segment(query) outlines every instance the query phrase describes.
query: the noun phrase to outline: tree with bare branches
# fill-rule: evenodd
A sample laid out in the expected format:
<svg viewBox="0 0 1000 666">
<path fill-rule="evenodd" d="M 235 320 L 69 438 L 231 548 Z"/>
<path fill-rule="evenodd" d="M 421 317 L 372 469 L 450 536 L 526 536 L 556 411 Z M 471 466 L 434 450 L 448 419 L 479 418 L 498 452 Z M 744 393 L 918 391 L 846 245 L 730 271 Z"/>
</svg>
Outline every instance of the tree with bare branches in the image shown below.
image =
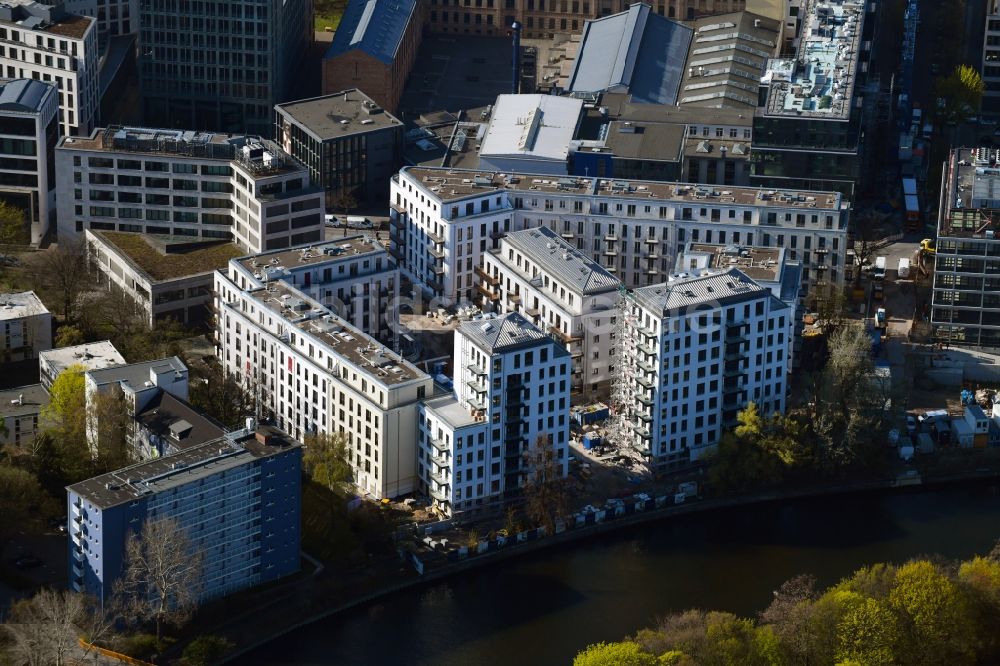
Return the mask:
<svg viewBox="0 0 1000 666">
<path fill-rule="evenodd" d="M 157 642 L 161 637 L 163 624 L 181 624 L 189 618 L 199 603 L 202 572 L 202 552 L 196 549 L 186 531 L 173 518 L 151 518 L 144 522 L 140 531 L 130 533 L 126 541 L 123 575 L 114 583 L 114 593 L 124 619 L 137 623 L 155 623 Z"/>
<path fill-rule="evenodd" d="M 62 304 L 62 316 L 65 321 L 71 321 L 75 315 L 79 296 L 89 285 L 87 274 L 87 252 L 85 244 L 82 240 L 63 240 L 58 245 L 41 252 L 34 253 L 26 264 L 26 275 L 36 287 L 36 291 L 42 291 Z"/>
<path fill-rule="evenodd" d="M 88 401 L 87 417 L 87 426 L 88 440 L 98 473 L 105 473 L 127 466 L 135 461 L 136 457 L 130 447 L 128 435 L 131 418 L 124 394 L 120 388 L 116 385 L 110 388 L 95 391 Z"/>
<path fill-rule="evenodd" d="M 562 463 L 556 458 L 555 451 L 551 441 L 552 435 L 543 433 L 538 436 L 534 445 L 526 450 L 523 455 L 525 470 L 523 477 L 523 488 L 526 512 L 529 518 L 536 524 L 545 528 L 550 535 L 554 530 L 555 521 L 566 515 L 568 511 L 568 503 L 566 481 L 562 471 Z"/>
<path fill-rule="evenodd" d="M 854 278 L 854 287 L 859 289 L 860 285 L 862 268 L 871 262 L 878 253 L 891 245 L 892 241 L 885 237 L 877 228 L 873 213 L 864 220 L 855 220 L 856 231 L 853 250 L 856 267 Z"/>
<path fill-rule="evenodd" d="M 8 619 L 2 627 L 8 639 L 6 655 L 14 663 L 30 666 L 60 666 L 76 662 L 72 656 L 78 645 L 78 638 L 85 633 L 92 642 L 95 638 L 88 630 L 105 631 L 111 625 L 103 619 L 95 623 L 94 617 L 108 617 L 96 608 L 90 599 L 80 593 L 44 588 L 32 598 L 14 602 Z"/>
</svg>

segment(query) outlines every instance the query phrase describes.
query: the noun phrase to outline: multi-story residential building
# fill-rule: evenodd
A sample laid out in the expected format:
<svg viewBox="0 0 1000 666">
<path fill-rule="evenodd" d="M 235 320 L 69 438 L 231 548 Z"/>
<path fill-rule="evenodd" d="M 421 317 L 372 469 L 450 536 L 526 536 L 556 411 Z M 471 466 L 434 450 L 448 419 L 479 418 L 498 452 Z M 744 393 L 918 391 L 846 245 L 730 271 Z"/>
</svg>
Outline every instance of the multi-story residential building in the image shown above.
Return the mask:
<svg viewBox="0 0 1000 666">
<path fill-rule="evenodd" d="M 877 22 L 873 14 L 879 3 L 862 0 L 809 0 L 802 19 L 805 27 L 794 57 L 771 60 L 763 79 L 762 104 L 755 113 L 754 122 L 751 184 L 777 188 L 833 189 L 851 195 L 865 170 L 867 155 L 863 141 L 866 124 L 873 121 L 875 95 L 864 97 L 871 45 Z"/>
<path fill-rule="evenodd" d="M 350 89 L 361 89 L 377 104 L 391 113 L 397 112 L 406 82 L 415 63 L 424 28 L 424 3 L 417 0 L 349 0 L 322 64 L 322 91 L 324 95 Z"/>
<path fill-rule="evenodd" d="M 24 211 L 25 229 L 24 238 L 37 246 L 55 223 L 55 195 L 56 191 L 54 153 L 60 132 L 58 119 L 59 103 L 58 90 L 51 84 L 29 79 L 18 79 L 9 81 L 0 80 L 0 200 Z"/>
<path fill-rule="evenodd" d="M 39 353 L 52 348 L 52 339 L 53 319 L 51 314 L 33 291 L 28 292 L 0 293 L 0 332 L 3 336 L 0 340 L 0 363 L 26 360 L 39 357 Z"/>
<path fill-rule="evenodd" d="M 831 192 L 788 191 L 657 182 L 468 171 L 443 168 L 407 167 L 393 178 L 390 205 L 392 253 L 399 260 L 401 270 L 427 294 L 455 301 L 472 299 L 481 278 L 474 273 L 489 248 L 497 248 L 503 233 L 542 226 L 549 227 L 631 288 L 663 282 L 673 270 L 679 248 L 689 241 L 787 248 L 787 260 L 801 262 L 803 286 L 843 285 L 849 205 L 843 194 Z"/>
<path fill-rule="evenodd" d="M 428 493 L 435 505 L 447 515 L 469 510 L 495 509 L 499 503 L 518 497 L 527 476 L 533 473 L 533 460 L 541 445 L 547 446 L 553 468 L 565 476 L 568 470 L 570 353 L 519 314 L 511 313 L 495 319 L 465 322 L 456 330 L 453 354 L 455 397 L 427 401 L 421 408 L 419 458 L 420 488 Z"/>
<path fill-rule="evenodd" d="M 995 117 L 1000 114 L 1000 0 L 988 0 L 986 10 L 985 33 L 983 43 L 982 63 L 980 71 L 982 76 L 984 87 L 981 105 L 982 114 Z"/>
<path fill-rule="evenodd" d="M 311 186 L 308 170 L 270 141 L 244 136 L 114 126 L 96 130 L 88 138 L 63 138 L 56 151 L 56 164 L 60 238 L 72 238 L 86 229 L 131 232 L 192 238 L 232 240 L 247 252 L 260 252 L 320 240 L 323 227 L 323 190 Z"/>
<path fill-rule="evenodd" d="M 384 202 L 390 177 L 403 165 L 404 124 L 382 108 L 362 91 L 351 89 L 324 96 L 277 105 L 275 136 L 284 150 L 309 168 L 311 181 L 325 190 L 325 203 L 328 210 L 349 208 L 353 197 L 358 204 Z"/>
<path fill-rule="evenodd" d="M 284 280 L 268 281 L 265 287 L 242 288 L 229 275 L 216 272 L 217 354 L 226 371 L 255 395 L 261 413 L 273 417 L 279 426 L 301 439 L 307 435 L 343 433 L 347 437 L 348 459 L 359 491 L 375 498 L 393 497 L 417 490 L 416 455 L 417 410 L 421 400 L 432 396 L 434 387 L 432 378 L 338 316 L 333 311 Z"/>
<path fill-rule="evenodd" d="M 188 398 L 188 369 L 177 356 L 156 360 L 87 371 L 84 375 L 84 386 L 87 409 L 87 438 L 93 450 L 97 447 L 100 420 L 109 412 L 101 403 L 101 399 L 110 396 L 121 399 L 121 406 L 129 420 L 126 429 L 128 444 L 139 459 L 153 457 L 148 447 L 141 446 L 138 441 L 138 429 L 134 421 L 138 414 L 146 412 L 148 406 L 164 393 L 170 394 L 181 400 Z M 117 412 L 118 406 L 113 404 L 108 406 Z"/>
<path fill-rule="evenodd" d="M 185 0 L 139 0 L 139 21 L 138 60 L 144 124 L 154 127 L 197 127 L 222 132 L 244 133 L 269 137 L 272 131 L 274 105 L 288 100 L 299 64 L 314 36 L 312 2 L 308 0 L 235 4 L 226 0 L 205 0 L 202 5 L 188 9 Z"/>
<path fill-rule="evenodd" d="M 41 384 L 34 384 L 0 391 L 0 417 L 4 423 L 4 428 L 0 430 L 0 446 L 7 445 L 20 446 L 29 444 L 34 441 L 35 436 L 39 431 L 39 417 L 41 412 L 50 402 L 50 395 Z"/>
<path fill-rule="evenodd" d="M 94 129 L 99 107 L 97 31 L 94 18 L 68 13 L 62 3 L 44 4 L 29 0 L 7 0 L 0 8 L 0 39 L 5 45 L 0 51 L 0 75 L 10 79 L 34 79 L 54 84 L 59 92 L 59 118 L 63 135 L 87 135 Z"/>
<path fill-rule="evenodd" d="M 680 277 L 661 284 L 640 288 L 631 292 L 625 305 L 623 375 L 625 440 L 657 467 L 675 467 L 698 459 L 717 444 L 724 428 L 734 426 L 738 411 L 753 400 L 765 415 L 784 411 L 786 376 L 792 336 L 791 307 L 736 269 L 694 277 Z"/>
<path fill-rule="evenodd" d="M 239 248 L 225 240 L 206 241 L 189 237 L 163 236 L 92 230 L 84 231 L 90 265 L 107 287 L 117 289 L 131 298 L 152 328 L 159 321 L 170 319 L 190 327 L 201 325 L 211 317 L 213 271 L 226 267 L 228 260 L 241 254 Z"/>
<path fill-rule="evenodd" d="M 197 594 L 202 602 L 274 580 L 299 570 L 301 522 L 301 445 L 272 428 L 262 427 L 256 430 L 240 430 L 172 455 L 140 463 L 69 486 L 67 490 L 68 565 L 70 590 L 91 594 L 103 603 L 110 599 L 114 584 L 126 567 L 125 546 L 131 534 L 140 533 L 148 521 L 170 519 L 186 532 L 193 554 L 200 553 L 201 570 Z"/>
<path fill-rule="evenodd" d="M 161 388 L 156 388 L 130 416 L 128 435 L 128 444 L 136 459 L 145 460 L 171 455 L 219 438 L 225 434 L 226 428 L 196 409 L 185 400 Z"/>
<path fill-rule="evenodd" d="M 577 33 L 582 29 L 585 21 L 628 10 L 632 0 L 513 0 L 503 2 L 491 0 L 468 4 L 443 0 L 431 0 L 428 7 L 430 31 L 439 33 L 503 36 L 515 20 L 521 24 L 526 38 L 551 39 L 554 35 L 562 33 Z M 744 10 L 745 0 L 669 0 L 657 0 L 648 4 L 660 16 L 691 21 L 699 16 Z"/>
<path fill-rule="evenodd" d="M 572 359 L 571 391 L 590 399 L 598 392 L 606 393 L 615 359 L 615 327 L 620 281 L 594 261 L 546 226 L 509 233 L 500 240 L 499 247 L 484 254 L 482 268 L 475 271 L 483 282 L 476 287 L 483 296 L 486 309 L 501 313 L 517 312 L 565 346 Z"/>
<path fill-rule="evenodd" d="M 41 351 L 38 355 L 40 380 L 43 387 L 48 391 L 55 380 L 64 370 L 76 366 L 86 371 L 127 365 L 125 360 L 109 340 Z"/>
<path fill-rule="evenodd" d="M 358 235 L 290 249 L 246 256 L 231 260 L 226 270 L 230 280 L 242 290 L 263 288 L 273 281 L 281 280 L 304 292 L 356 328 L 396 349 L 394 337 L 397 332 L 391 313 L 399 298 L 399 271 L 395 261 L 373 236 Z"/>
<path fill-rule="evenodd" d="M 943 171 L 938 226 L 932 302 L 931 322 L 936 338 L 949 344 L 1000 348 L 1000 280 L 996 276 L 1000 269 L 1000 156 L 995 148 L 953 149 Z"/>
</svg>

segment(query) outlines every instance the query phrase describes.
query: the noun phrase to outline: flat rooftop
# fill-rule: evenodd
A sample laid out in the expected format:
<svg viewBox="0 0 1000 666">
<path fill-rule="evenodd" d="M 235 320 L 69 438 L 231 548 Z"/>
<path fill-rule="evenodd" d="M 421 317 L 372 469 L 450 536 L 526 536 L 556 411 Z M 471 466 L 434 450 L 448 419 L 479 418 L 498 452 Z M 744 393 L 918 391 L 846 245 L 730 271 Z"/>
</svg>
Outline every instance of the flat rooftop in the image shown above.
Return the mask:
<svg viewBox="0 0 1000 666">
<path fill-rule="evenodd" d="M 84 37 L 89 27 L 96 22 L 94 18 L 69 13 L 61 6 L 52 6 L 30 0 L 4 0 L 0 8 L 0 24 L 15 25 L 23 29 L 46 33 L 74 39 L 80 39 Z"/>
<path fill-rule="evenodd" d="M 799 45 L 795 58 L 774 58 L 768 64 L 762 82 L 771 84 L 764 110 L 764 115 L 843 120 L 847 120 L 851 114 L 867 0 L 810 0 L 800 15 L 802 20 Z"/>
<path fill-rule="evenodd" d="M 842 195 L 836 192 L 773 190 L 762 188 L 674 183 L 655 181 L 631 181 L 591 177 L 518 174 L 500 174 L 496 172 L 423 167 L 405 167 L 402 171 L 418 182 L 423 183 L 428 193 L 444 202 L 448 202 L 501 190 L 532 195 L 549 194 L 559 196 L 598 196 L 611 199 L 654 200 L 681 202 L 704 206 L 714 204 L 746 205 L 840 211 Z"/>
<path fill-rule="evenodd" d="M 100 369 L 91 370 L 86 373 L 98 386 L 109 383 L 125 383 L 135 388 L 143 387 L 146 382 L 150 380 L 150 372 L 154 371 L 157 375 L 166 372 L 173 372 L 177 375 L 187 375 L 188 369 L 178 357 L 174 356 L 154 360 Z"/>
<path fill-rule="evenodd" d="M 324 242 L 308 244 L 254 255 L 245 255 L 234 259 L 241 267 L 254 274 L 260 273 L 263 280 L 263 271 L 268 271 L 269 279 L 280 279 L 290 271 L 323 264 L 334 264 L 367 256 L 384 256 L 387 262 L 392 263 L 391 257 L 373 233 L 340 238 Z M 393 267 L 394 266 L 386 265 L 386 269 Z"/>
<path fill-rule="evenodd" d="M 689 268 L 691 264 L 681 265 L 694 258 L 704 260 L 706 268 L 725 270 L 736 267 L 742 273 L 756 281 L 764 281 L 773 282 L 779 280 L 784 257 L 784 248 L 690 243 L 678 259 L 677 271 L 683 271 Z"/>
<path fill-rule="evenodd" d="M 484 418 L 475 418 L 469 409 L 458 402 L 454 396 L 446 396 L 425 401 L 426 408 L 452 427 L 457 429 L 486 423 Z"/>
<path fill-rule="evenodd" d="M 86 370 L 109 368 L 126 364 L 125 360 L 109 340 L 95 342 L 44 351 L 39 353 L 39 360 L 47 362 L 55 371 L 52 376 L 57 376 L 60 372 L 73 365 L 81 365 Z"/>
<path fill-rule="evenodd" d="M 402 122 L 382 108 L 369 97 L 357 89 L 351 89 L 333 94 L 276 105 L 276 110 L 279 115 L 283 114 L 300 126 L 319 141 L 334 140 L 341 137 L 370 132 L 390 127 L 403 126 Z"/>
<path fill-rule="evenodd" d="M 331 353 L 345 359 L 386 385 L 391 386 L 426 377 L 426 374 L 373 338 L 358 330 L 325 307 L 282 281 L 269 283 L 268 288 L 259 288 L 248 293 L 257 301 L 280 316 L 290 325 L 309 334 L 325 345 Z"/>
<path fill-rule="evenodd" d="M 14 319 L 36 315 L 45 314 L 49 311 L 33 291 L 15 292 L 0 293 L 0 321 Z"/>
<path fill-rule="evenodd" d="M 239 247 L 228 241 L 201 243 L 189 248 L 182 247 L 192 244 L 192 238 L 183 236 L 155 236 L 151 238 L 144 234 L 90 230 L 90 233 L 102 240 L 108 246 L 124 257 L 134 268 L 154 281 L 164 281 L 202 274 L 225 268 L 230 260 L 240 256 L 242 251 Z M 162 252 L 149 241 L 158 241 L 162 247 L 178 246 L 178 251 Z"/>
<path fill-rule="evenodd" d="M 301 445 L 274 428 L 262 428 L 257 432 L 266 431 L 272 444 L 268 445 L 259 443 L 252 434 L 240 431 L 243 436 L 237 439 L 232 435 L 221 437 L 167 456 L 143 462 L 72 485 L 66 488 L 103 510 L 160 492 L 185 485 L 256 460 L 278 454 Z"/>
<path fill-rule="evenodd" d="M 992 147 L 954 149 L 951 153 L 947 167 L 944 199 L 946 208 L 939 217 L 939 237 L 985 238 L 988 231 L 1000 239 L 1000 219 L 993 221 L 982 214 L 980 210 L 1000 210 L 1000 150 Z"/>
<path fill-rule="evenodd" d="M 9 418 L 38 414 L 50 401 L 50 395 L 39 383 L 0 391 L 0 417 Z M 13 435 L 13 424 L 8 421 L 7 426 L 9 435 Z"/>
</svg>

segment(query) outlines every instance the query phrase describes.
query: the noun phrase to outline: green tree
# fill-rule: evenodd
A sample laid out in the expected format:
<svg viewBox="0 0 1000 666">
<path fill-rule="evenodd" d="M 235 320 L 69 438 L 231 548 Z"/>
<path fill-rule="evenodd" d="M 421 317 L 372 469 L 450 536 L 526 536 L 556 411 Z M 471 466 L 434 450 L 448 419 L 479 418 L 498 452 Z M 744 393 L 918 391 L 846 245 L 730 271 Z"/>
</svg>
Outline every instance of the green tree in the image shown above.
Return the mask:
<svg viewBox="0 0 1000 666">
<path fill-rule="evenodd" d="M 889 603 L 903 618 L 909 630 L 904 640 L 913 658 L 928 663 L 954 664 L 971 663 L 974 653 L 966 601 L 954 583 L 931 562 L 924 560 L 916 560 L 899 567 L 896 577 L 896 584 L 889 594 Z"/>
<path fill-rule="evenodd" d="M 901 638 L 896 616 L 884 602 L 874 599 L 858 595 L 837 626 L 838 643 L 837 656 L 838 661 L 851 660 L 871 666 L 888 665 L 896 663 L 896 648 Z"/>
<path fill-rule="evenodd" d="M 937 79 L 935 87 L 936 95 L 945 100 L 945 106 L 942 111 L 947 118 L 957 121 L 963 121 L 978 112 L 984 90 L 984 84 L 980 73 L 973 67 L 964 64 L 958 66 L 946 77 Z"/>
<path fill-rule="evenodd" d="M 189 399 L 193 405 L 228 428 L 239 428 L 244 426 L 244 418 L 255 415 L 255 402 L 253 394 L 231 375 L 227 373 L 218 361 L 213 359 L 205 359 L 202 363 L 192 364 L 190 368 L 190 382 Z"/>
<path fill-rule="evenodd" d="M 332 490 L 341 490 L 343 484 L 353 481 L 353 472 L 347 457 L 347 438 L 345 432 L 310 434 L 303 439 L 304 448 L 303 463 L 304 471 L 311 477 L 313 481 Z"/>
<path fill-rule="evenodd" d="M 629 641 L 613 643 L 598 643 L 589 646 L 584 650 L 577 654 L 573 662 L 574 666 L 657 666 L 658 660 L 654 655 L 644 652 L 638 644 Z"/>
<path fill-rule="evenodd" d="M 66 324 L 58 328 L 54 342 L 56 348 L 80 345 L 85 342 L 85 338 L 82 332 L 77 326 Z"/>
<path fill-rule="evenodd" d="M 61 443 L 86 446 L 86 409 L 84 367 L 76 364 L 67 368 L 56 377 L 50 388 L 50 403 L 42 409 L 41 415 L 42 427 Z"/>
<path fill-rule="evenodd" d="M 28 471 L 3 463 L 0 467 L 0 513 L 4 518 L 0 523 L 0 551 L 6 544 L 7 540 L 19 530 L 41 527 L 41 519 L 54 513 L 54 502 L 44 491 L 35 476 Z"/>
<path fill-rule="evenodd" d="M 26 245 L 30 243 L 30 228 L 23 209 L 0 199 L 0 245 Z"/>
<path fill-rule="evenodd" d="M 228 650 L 233 647 L 233 643 L 222 637 L 213 635 L 199 636 L 185 647 L 182 656 L 182 663 L 186 666 L 212 666 L 218 663 Z"/>
</svg>

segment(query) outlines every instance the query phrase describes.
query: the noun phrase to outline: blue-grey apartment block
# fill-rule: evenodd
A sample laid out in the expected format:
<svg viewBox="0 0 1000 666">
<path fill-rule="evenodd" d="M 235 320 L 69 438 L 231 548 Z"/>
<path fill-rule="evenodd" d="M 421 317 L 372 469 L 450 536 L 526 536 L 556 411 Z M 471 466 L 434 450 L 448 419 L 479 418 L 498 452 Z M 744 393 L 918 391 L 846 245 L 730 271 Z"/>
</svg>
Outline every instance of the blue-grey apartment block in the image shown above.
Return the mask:
<svg viewBox="0 0 1000 666">
<path fill-rule="evenodd" d="M 226 0 L 139 0 L 139 18 L 138 61 L 144 123 L 150 127 L 179 128 L 255 134 L 268 138 L 273 130 L 273 106 L 289 100 L 289 92 L 300 74 L 298 67 L 308 45 L 312 42 L 314 30 L 312 0 L 248 0 L 241 2 Z"/>
<path fill-rule="evenodd" d="M 123 572 L 126 541 L 130 533 L 140 529 L 146 520 L 172 518 L 187 532 L 193 548 L 204 555 L 200 599 L 216 598 L 297 572 L 300 566 L 301 514 L 301 445 L 277 429 L 262 426 L 254 430 L 244 429 L 162 458 L 146 461 L 67 487 L 67 526 L 69 533 L 69 588 L 90 594 L 104 602 L 112 595 L 114 582 Z"/>
</svg>

